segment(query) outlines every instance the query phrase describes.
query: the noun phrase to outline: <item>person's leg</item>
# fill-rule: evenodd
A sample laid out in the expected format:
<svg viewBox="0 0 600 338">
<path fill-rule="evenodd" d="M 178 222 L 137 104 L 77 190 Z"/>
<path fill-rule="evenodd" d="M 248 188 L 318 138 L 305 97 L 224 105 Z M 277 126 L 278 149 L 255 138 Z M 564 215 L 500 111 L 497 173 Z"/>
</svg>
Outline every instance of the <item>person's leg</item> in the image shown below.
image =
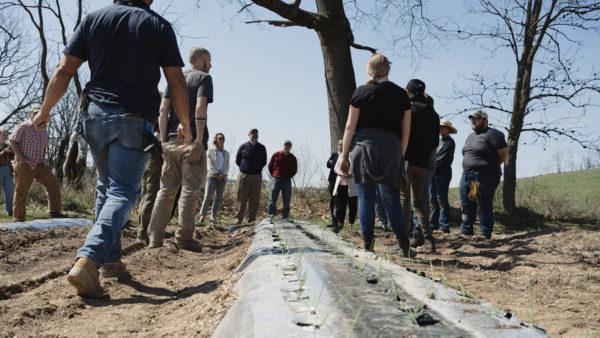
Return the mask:
<svg viewBox="0 0 600 338">
<path fill-rule="evenodd" d="M 461 205 L 462 221 L 460 228 L 461 234 L 466 235 L 473 235 L 473 226 L 475 222 L 476 216 L 477 206 L 477 202 L 470 200 L 468 196 L 470 188 L 470 183 L 475 177 L 471 174 L 463 173 L 460 180 L 459 189 Z"/>
<path fill-rule="evenodd" d="M 335 206 L 336 214 L 336 223 L 333 231 L 337 233 L 344 225 L 348 201 L 348 187 L 346 186 L 339 185 L 337 190 L 336 201 L 336 208 Z"/>
<path fill-rule="evenodd" d="M 330 211 L 332 222 L 332 226 L 335 222 L 335 195 L 334 197 L 333 192 L 335 185 L 335 181 L 333 182 L 328 182 L 328 189 L 330 197 L 329 204 Z"/>
<path fill-rule="evenodd" d="M 6 209 L 9 216 L 10 217 L 14 216 L 13 215 L 13 199 L 14 187 L 13 176 L 9 171 L 9 173 L 5 178 L 4 185 L 5 199 Z"/>
<path fill-rule="evenodd" d="M 15 179 L 14 202 L 13 210 L 13 214 L 15 221 L 20 222 L 24 222 L 26 218 L 26 210 L 27 198 L 29 190 L 34 179 L 34 171 L 26 163 L 19 161 L 14 169 Z"/>
<path fill-rule="evenodd" d="M 211 220 L 217 220 L 219 210 L 222 202 L 225 189 L 227 182 L 225 178 L 224 180 L 216 182 L 216 191 L 214 200 L 212 206 L 211 216 Z"/>
<path fill-rule="evenodd" d="M 406 180 L 400 188 L 400 199 L 403 212 L 403 222 L 408 229 L 409 237 L 413 237 L 412 227 L 410 227 L 409 218 L 411 217 L 412 211 L 410 191 L 411 191 L 411 181 L 409 173 L 407 168 L 406 175 Z"/>
<path fill-rule="evenodd" d="M 179 227 L 176 233 L 176 242 L 185 244 L 193 240 L 194 226 L 194 218 L 198 207 L 200 196 L 200 190 L 205 184 L 207 168 L 206 163 L 206 153 L 202 144 L 194 143 L 188 147 L 190 153 L 183 157 L 181 170 L 182 174 L 182 191 L 179 202 Z"/>
<path fill-rule="evenodd" d="M 371 251 L 373 250 L 374 242 L 374 230 L 375 208 L 375 192 L 377 185 L 374 183 L 361 183 L 357 184 L 357 188 L 359 203 L 359 219 L 364 242 L 364 246 L 366 250 Z"/>
<path fill-rule="evenodd" d="M 277 202 L 281 189 L 280 180 L 274 177 L 271 180 L 269 187 L 270 188 L 269 201 L 268 214 L 271 216 L 275 216 L 277 212 Z"/>
<path fill-rule="evenodd" d="M 160 179 L 162 171 L 162 162 L 163 164 L 162 154 L 155 154 L 150 156 L 144 175 L 142 187 L 142 197 L 139 208 L 139 221 L 138 238 L 144 240 L 148 240 L 148 229 L 154 205 L 160 186 Z"/>
<path fill-rule="evenodd" d="M 251 186 L 249 200 L 250 200 L 249 204 L 248 221 L 253 223 L 256 219 L 260 204 L 261 191 L 262 187 L 262 177 L 261 173 L 256 175 L 250 175 L 251 181 Z"/>
<path fill-rule="evenodd" d="M 46 188 L 48 195 L 48 207 L 50 213 L 57 213 L 62 210 L 61 187 L 60 183 L 49 167 L 45 165 L 41 164 L 36 167 L 36 179 Z"/>
<path fill-rule="evenodd" d="M 376 211 L 377 217 L 382 228 L 386 229 L 388 224 L 388 220 L 387 215 L 385 211 L 385 206 L 384 208 L 383 204 L 378 188 L 376 191 Z"/>
<path fill-rule="evenodd" d="M 423 188 L 423 196 L 422 194 L 424 210 L 424 216 L 428 223 L 431 230 L 438 229 L 439 227 L 437 223 L 433 227 L 430 221 L 430 210 L 429 206 L 430 198 L 430 188 L 432 184 L 434 174 L 435 174 L 436 163 L 435 158 L 436 150 L 432 150 L 430 157 L 430 160 L 427 169 L 426 180 L 425 184 Z"/>
<path fill-rule="evenodd" d="M 438 188 L 437 193 L 437 201 L 440 208 L 440 214 L 439 219 L 440 229 L 445 232 L 449 232 L 451 223 L 451 211 L 449 202 L 448 198 L 449 186 L 451 179 L 451 175 L 446 174 L 437 177 L 436 184 Z"/>
<path fill-rule="evenodd" d="M 289 218 L 290 211 L 291 207 L 292 187 L 292 184 L 291 179 L 285 179 L 282 183 L 282 195 L 283 203 L 282 218 L 286 219 Z"/>
<path fill-rule="evenodd" d="M 493 202 L 496 189 L 499 183 L 499 178 L 493 177 L 480 177 L 480 194 L 478 198 L 479 213 L 480 231 L 483 236 L 489 239 L 492 235 L 494 225 Z"/>
<path fill-rule="evenodd" d="M 182 174 L 181 163 L 182 151 L 179 147 L 179 143 L 175 141 L 171 141 L 163 145 L 163 163 L 160 181 L 160 187 L 152 211 L 148 229 L 150 236 L 150 247 L 160 247 L 163 243 L 165 229 L 171 218 L 171 214 L 178 190 L 181 186 Z"/>
<path fill-rule="evenodd" d="M 357 196 L 353 196 L 348 198 L 348 203 L 349 211 L 348 218 L 349 222 L 351 225 L 355 223 L 358 210 L 358 200 Z"/>
<path fill-rule="evenodd" d="M 77 253 L 78 258 L 87 257 L 100 266 L 106 263 L 114 263 L 119 261 L 121 257 L 120 241 L 122 228 L 126 222 L 136 199 L 139 195 L 141 181 L 148 156 L 143 150 L 143 129 L 151 130 L 151 123 L 141 120 L 135 121 L 122 119 L 100 121 L 95 131 L 85 134 L 92 139 L 91 145 L 98 138 L 103 139 L 114 130 L 117 134 L 117 138 L 104 149 L 92 149 L 96 154 L 102 156 L 104 151 L 108 154 L 108 188 L 106 192 L 106 200 L 98 214 L 98 218 L 89 233 L 84 244 Z"/>
<path fill-rule="evenodd" d="M 241 172 L 238 177 L 237 192 L 237 206 L 238 212 L 236 217 L 239 224 L 243 221 L 245 215 L 249 197 L 250 195 L 250 187 L 249 176 Z"/>
<path fill-rule="evenodd" d="M 430 216 L 430 223 L 432 228 L 436 229 L 440 227 L 440 205 L 438 202 L 438 187 L 439 175 L 435 175 L 432 179 L 431 184 L 429 188 L 429 204 L 431 209 Z"/>
<path fill-rule="evenodd" d="M 378 184 L 377 187 L 382 198 L 382 202 L 386 211 L 390 225 L 395 234 L 402 252 L 405 257 L 408 257 L 410 253 L 410 244 L 406 224 L 404 224 L 404 220 L 403 213 L 400 201 L 399 190 L 394 188 L 389 187 L 383 184 Z"/>
<path fill-rule="evenodd" d="M 417 220 L 414 225 L 413 230 L 414 241 L 416 246 L 419 246 L 423 244 L 424 240 L 423 230 L 426 230 L 424 222 L 423 201 L 422 194 L 426 179 L 426 169 L 408 165 L 408 173 L 411 189 L 411 201 L 413 208 L 414 214 L 413 218 Z"/>
<path fill-rule="evenodd" d="M 217 188 L 217 179 L 213 176 L 209 176 L 206 180 L 206 184 L 204 194 L 204 196 L 201 208 L 200 213 L 201 218 L 204 218 L 208 212 L 209 207 L 213 204 L 213 211 L 215 202 L 214 198 L 215 192 Z"/>
</svg>

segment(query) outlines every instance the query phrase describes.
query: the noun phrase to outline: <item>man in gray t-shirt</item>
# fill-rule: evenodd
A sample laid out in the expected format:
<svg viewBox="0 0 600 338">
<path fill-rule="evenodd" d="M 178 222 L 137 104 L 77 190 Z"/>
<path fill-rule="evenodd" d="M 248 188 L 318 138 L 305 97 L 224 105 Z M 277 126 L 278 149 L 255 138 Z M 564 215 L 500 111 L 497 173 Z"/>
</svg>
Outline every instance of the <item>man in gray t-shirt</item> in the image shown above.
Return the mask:
<svg viewBox="0 0 600 338">
<path fill-rule="evenodd" d="M 182 188 L 178 204 L 179 216 L 179 228 L 176 233 L 176 243 L 179 248 L 195 251 L 200 249 L 199 244 L 193 240 L 194 226 L 194 218 L 198 205 L 200 197 L 199 193 L 206 180 L 207 165 L 205 141 L 208 104 L 213 101 L 212 79 L 208 73 L 211 67 L 211 56 L 207 49 L 201 48 L 193 48 L 190 52 L 189 60 L 192 68 L 185 72 L 186 80 L 189 94 L 190 120 L 194 122 L 191 129 L 193 143 L 186 147 L 182 142 L 179 133 L 179 121 L 170 108 L 169 89 L 165 91 L 162 102 L 159 120 L 159 128 L 162 144 L 164 164 L 162 168 L 160 183 L 160 189 L 157 195 L 149 226 L 149 244 L 150 248 L 162 247 L 165 229 L 169 221 L 178 190 Z"/>
<path fill-rule="evenodd" d="M 501 170 L 500 166 L 508 156 L 508 149 L 503 133 L 488 126 L 488 114 L 480 110 L 478 110 L 469 116 L 474 132 L 469 135 L 463 149 L 463 173 L 459 187 L 463 222 L 461 226 L 461 233 L 468 236 L 473 235 L 473 226 L 475 222 L 477 210 L 479 212 L 480 232 L 486 238 L 491 238 L 494 223 L 493 208 L 493 200 L 495 192 L 500 180 Z"/>
</svg>

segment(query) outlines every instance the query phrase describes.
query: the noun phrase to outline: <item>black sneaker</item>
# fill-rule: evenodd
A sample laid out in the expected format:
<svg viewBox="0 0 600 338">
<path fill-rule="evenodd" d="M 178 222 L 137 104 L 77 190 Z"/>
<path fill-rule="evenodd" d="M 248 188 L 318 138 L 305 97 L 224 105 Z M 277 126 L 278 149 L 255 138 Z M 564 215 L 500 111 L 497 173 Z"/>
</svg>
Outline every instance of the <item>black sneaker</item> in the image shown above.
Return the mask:
<svg viewBox="0 0 600 338">
<path fill-rule="evenodd" d="M 410 244 L 410 246 L 414 248 L 417 247 L 424 245 L 425 241 L 425 239 L 423 235 L 422 234 L 420 235 L 415 235 L 415 237 L 411 239 Z"/>
<path fill-rule="evenodd" d="M 51 218 L 68 218 L 69 216 L 59 211 L 54 211 L 56 212 L 52 212 L 48 213 L 48 217 Z"/>
</svg>

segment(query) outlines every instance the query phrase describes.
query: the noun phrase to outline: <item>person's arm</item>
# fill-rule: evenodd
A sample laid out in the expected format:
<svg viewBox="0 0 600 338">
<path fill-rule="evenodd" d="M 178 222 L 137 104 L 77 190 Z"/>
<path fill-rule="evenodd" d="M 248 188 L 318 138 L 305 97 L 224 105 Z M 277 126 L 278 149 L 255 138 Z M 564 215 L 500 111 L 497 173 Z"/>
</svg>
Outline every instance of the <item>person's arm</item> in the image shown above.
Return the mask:
<svg viewBox="0 0 600 338">
<path fill-rule="evenodd" d="M 27 163 L 27 160 L 23 154 L 20 150 L 20 144 L 17 142 L 13 140 L 10 140 L 9 142 L 12 149 L 15 154 L 15 157 L 17 161 Z"/>
<path fill-rule="evenodd" d="M 266 146 L 265 148 L 264 145 L 261 148 L 259 156 L 260 156 L 259 161 L 260 159 L 259 166 L 261 169 L 262 170 L 267 163 L 267 159 Z"/>
<path fill-rule="evenodd" d="M 405 156 L 409 141 L 411 128 L 411 113 L 412 115 L 411 109 L 407 109 L 404 113 L 402 125 L 402 133 L 401 146 L 402 154 L 403 158 Z"/>
<path fill-rule="evenodd" d="M 40 131 L 47 127 L 50 119 L 50 113 L 53 108 L 66 91 L 71 80 L 84 61 L 76 57 L 66 54 L 61 59 L 48 84 L 41 107 L 40 112 L 35 115 L 33 119 L 33 125 L 36 130 Z"/>
<path fill-rule="evenodd" d="M 273 172 L 274 168 L 275 157 L 277 153 L 274 153 L 271 158 L 271 159 L 268 164 L 268 170 L 270 175 L 273 176 Z"/>
<path fill-rule="evenodd" d="M 243 145 L 241 145 L 238 149 L 236 156 L 236 163 L 238 167 L 241 165 L 242 157 L 242 151 Z"/>
<path fill-rule="evenodd" d="M 332 154 L 327 162 L 327 167 L 328 169 L 332 169 L 334 168 L 337 161 L 337 153 L 332 153 Z"/>
<path fill-rule="evenodd" d="M 171 102 L 173 106 L 181 125 L 186 145 L 191 143 L 191 133 L 189 117 L 189 101 L 186 81 L 182 71 L 182 68 L 178 66 L 172 66 L 170 67 L 163 67 L 164 74 L 170 89 Z"/>
<path fill-rule="evenodd" d="M 290 178 L 294 177 L 296 175 L 298 168 L 297 161 L 296 157 L 292 154 L 291 156 L 292 156 L 291 160 L 292 164 L 291 172 L 290 174 Z"/>
<path fill-rule="evenodd" d="M 207 120 L 208 97 L 203 96 L 197 98 L 195 113 L 195 120 L 196 132 L 197 136 L 194 142 L 197 143 L 203 143 L 203 137 Z"/>
<path fill-rule="evenodd" d="M 501 163 L 505 163 L 505 162 L 507 159 L 509 154 L 508 149 L 508 147 L 503 148 L 499 149 L 498 148 L 497 152 Z"/>
<path fill-rule="evenodd" d="M 341 171 L 346 174 L 349 174 L 350 167 L 349 158 L 349 153 L 352 140 L 353 139 L 360 114 L 360 109 L 351 105 L 350 105 L 348 118 L 347 120 L 343 137 L 342 156 L 341 154 L 342 160 L 340 166 Z"/>
<path fill-rule="evenodd" d="M 221 172 L 221 176 L 222 174 L 225 178 L 228 175 L 230 159 L 230 155 L 228 151 L 224 150 L 223 151 L 224 161 L 224 165 L 222 170 Z"/>
<path fill-rule="evenodd" d="M 158 121 L 160 138 L 161 142 L 168 142 L 168 120 L 171 103 L 170 99 L 165 97 L 161 101 L 160 109 L 160 113 Z"/>
</svg>

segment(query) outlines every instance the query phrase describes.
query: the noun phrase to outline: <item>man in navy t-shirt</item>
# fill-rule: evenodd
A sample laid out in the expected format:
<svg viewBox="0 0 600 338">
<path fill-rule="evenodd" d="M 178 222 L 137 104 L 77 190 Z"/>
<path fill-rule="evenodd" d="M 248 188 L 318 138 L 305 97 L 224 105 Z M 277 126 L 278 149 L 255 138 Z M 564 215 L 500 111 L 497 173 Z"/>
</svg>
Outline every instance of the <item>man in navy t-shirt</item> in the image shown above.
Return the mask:
<svg viewBox="0 0 600 338">
<path fill-rule="evenodd" d="M 88 105 L 82 105 L 82 117 L 85 137 L 89 144 L 98 175 L 96 209 L 96 221 L 77 255 L 77 261 L 69 273 L 68 280 L 76 289 L 79 295 L 96 298 L 101 297 L 103 292 L 99 282 L 99 266 L 104 277 L 114 277 L 125 271 L 125 265 L 121 261 L 121 231 L 140 192 L 140 183 L 148 156 L 144 150 L 151 144 L 152 126 L 159 113 L 160 96 L 157 87 L 162 69 L 171 89 L 172 101 L 181 123 L 186 144 L 191 143 L 187 89 L 182 70 L 183 62 L 179 53 L 174 31 L 168 22 L 150 9 L 151 0 L 122 0 L 90 14 L 80 24 L 64 51 L 64 55 L 50 81 L 40 112 L 32 122 L 39 131 L 49 124 L 50 112 L 65 92 L 71 79 L 81 65 L 87 60 L 90 70 L 90 80 L 86 85 Z"/>
</svg>

